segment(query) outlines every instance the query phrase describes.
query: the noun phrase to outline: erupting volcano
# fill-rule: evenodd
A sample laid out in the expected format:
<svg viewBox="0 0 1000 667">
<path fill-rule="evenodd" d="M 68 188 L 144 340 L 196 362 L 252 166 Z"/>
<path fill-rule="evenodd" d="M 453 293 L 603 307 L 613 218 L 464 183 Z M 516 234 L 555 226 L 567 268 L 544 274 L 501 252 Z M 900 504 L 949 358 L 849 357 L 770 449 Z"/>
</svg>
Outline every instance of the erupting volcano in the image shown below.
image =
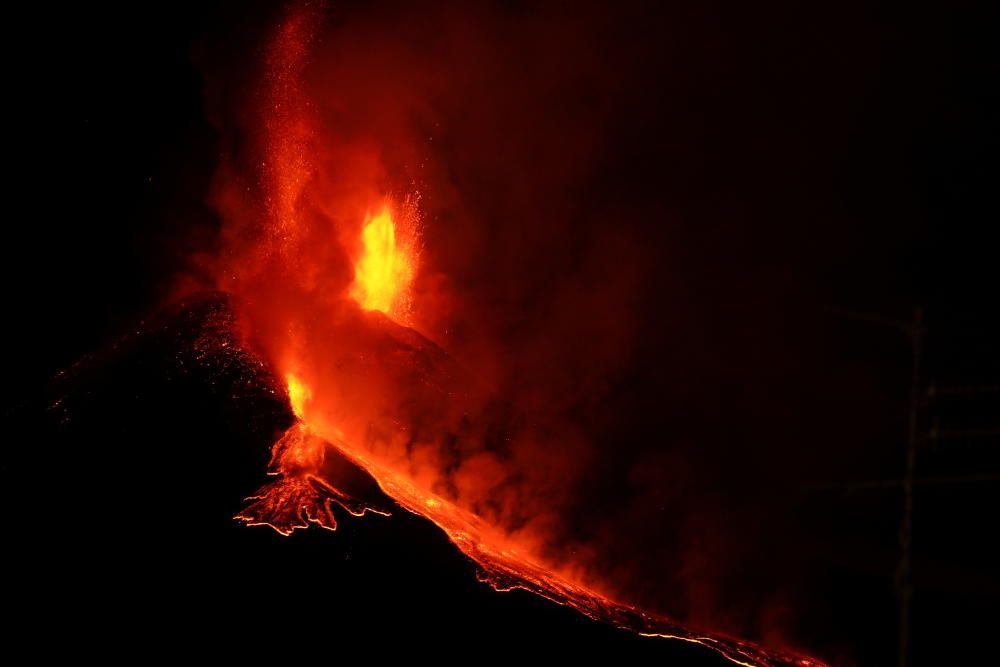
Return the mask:
<svg viewBox="0 0 1000 667">
<path fill-rule="evenodd" d="M 1000 553 L 985 517 L 1000 497 L 1000 265 L 987 221 L 996 219 L 994 125 L 987 3 L 738 3 L 404 0 L 212 0 L 197 3 L 15 4 L 11 83 L 15 209 L 31 211 L 31 223 L 8 225 L 0 492 L 7 515 L 9 637 L 55 636 L 77 653 L 169 648 L 186 654 L 278 650 L 285 661 L 352 657 L 448 663 L 557 657 L 560 663 L 770 667 L 977 665 L 997 662 L 989 638 L 1000 595 Z"/>
<path fill-rule="evenodd" d="M 395 504 L 434 523 L 482 570 L 482 578 L 498 590 L 525 589 L 597 619 L 644 635 L 675 638 L 703 644 L 742 665 L 819 665 L 815 660 L 765 650 L 733 638 L 689 630 L 663 616 L 615 600 L 615 577 L 596 574 L 587 543 L 573 538 L 560 527 L 561 515 L 572 501 L 576 473 L 589 455 L 585 436 L 563 413 L 569 408 L 552 399 L 572 386 L 503 372 L 515 360 L 467 333 L 456 357 L 432 340 L 451 337 L 448 321 L 464 301 L 450 291 L 447 274 L 425 261 L 417 179 L 399 188 L 391 137 L 378 136 L 379 118 L 363 132 L 344 129 L 359 122 L 358 113 L 386 113 L 385 109 L 353 112 L 344 98 L 316 99 L 316 73 L 307 71 L 320 38 L 322 18 L 314 9 L 294 9 L 274 33 L 266 51 L 260 94 L 250 130 L 257 159 L 225 165 L 216 200 L 227 224 L 226 247 L 217 268 L 218 287 L 231 295 L 243 343 L 282 380 L 296 423 L 274 444 L 269 472 L 277 478 L 255 493 L 237 519 L 252 525 L 267 525 L 285 535 L 311 524 L 334 530 L 340 511 L 357 517 L 393 511 L 371 499 L 353 497 L 339 487 L 338 468 L 329 461 L 343 457 L 365 471 Z M 248 169 L 252 177 L 237 179 L 232 175 Z M 232 187 L 241 182 L 256 182 L 259 187 Z M 536 360 L 532 373 L 548 373 Z M 569 246 L 579 241 L 568 235 L 561 242 Z M 590 353 L 597 364 L 608 353 Z"/>
</svg>

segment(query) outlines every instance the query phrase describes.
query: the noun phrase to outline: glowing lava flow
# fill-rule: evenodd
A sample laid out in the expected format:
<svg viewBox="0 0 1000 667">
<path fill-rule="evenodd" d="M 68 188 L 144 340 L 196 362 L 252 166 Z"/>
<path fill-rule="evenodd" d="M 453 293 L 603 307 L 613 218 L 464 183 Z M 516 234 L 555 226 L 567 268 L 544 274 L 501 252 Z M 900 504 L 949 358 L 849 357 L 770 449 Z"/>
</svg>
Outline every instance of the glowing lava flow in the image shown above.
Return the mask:
<svg viewBox="0 0 1000 667">
<path fill-rule="evenodd" d="M 422 489 L 408 478 L 340 439 L 325 440 L 314 434 L 308 423 L 308 401 L 312 393 L 296 376 L 288 376 L 289 401 L 301 420 L 291 427 L 274 448 L 271 473 L 282 477 L 266 486 L 250 499 L 255 501 L 236 517 L 250 525 L 268 525 L 285 535 L 312 523 L 331 530 L 337 529 L 330 503 L 338 505 L 354 516 L 361 516 L 368 511 L 388 515 L 383 511 L 364 504 L 343 493 L 316 472 L 321 469 L 325 448 L 329 446 L 370 474 L 382 490 L 404 509 L 431 521 L 444 531 L 455 545 L 481 568 L 481 579 L 499 591 L 521 588 L 578 611 L 589 617 L 649 637 L 678 639 L 711 648 L 736 664 L 752 667 L 823 667 L 822 663 L 806 657 L 766 651 L 752 644 L 725 637 L 691 631 L 663 617 L 648 614 L 631 606 L 619 603 L 538 562 L 531 554 L 511 544 L 509 538 L 472 513 L 439 496 Z"/>
</svg>

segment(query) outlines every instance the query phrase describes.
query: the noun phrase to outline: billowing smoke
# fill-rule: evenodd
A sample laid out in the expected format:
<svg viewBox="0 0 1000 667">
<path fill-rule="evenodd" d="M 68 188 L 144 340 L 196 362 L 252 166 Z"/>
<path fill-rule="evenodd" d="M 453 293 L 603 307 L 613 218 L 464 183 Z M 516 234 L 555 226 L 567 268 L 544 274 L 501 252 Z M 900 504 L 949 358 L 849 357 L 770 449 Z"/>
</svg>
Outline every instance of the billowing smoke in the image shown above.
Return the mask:
<svg viewBox="0 0 1000 667">
<path fill-rule="evenodd" d="M 245 50 L 243 74 L 210 75 L 210 100 L 225 146 L 213 199 L 225 222 L 220 254 L 211 263 L 218 285 L 235 296 L 245 338 L 277 371 L 307 384 L 318 421 L 382 460 L 423 488 L 476 514 L 544 561 L 608 594 L 701 626 L 784 643 L 803 600 L 796 600 L 810 543 L 795 513 L 798 488 L 815 480 L 843 426 L 816 433 L 812 425 L 830 417 L 815 385 L 830 373 L 821 360 L 821 337 L 801 306 L 816 297 L 837 222 L 819 213 L 815 156 L 836 150 L 837 130 L 801 146 L 795 123 L 818 122 L 839 109 L 842 90 L 812 84 L 826 66 L 819 56 L 795 93 L 779 90 L 787 109 L 745 98 L 727 72 L 740 67 L 738 45 L 721 46 L 728 29 L 706 14 L 656 13 L 651 3 L 609 13 L 583 5 L 368 3 L 355 6 L 293 6 Z M 390 206 L 418 262 L 405 311 L 392 318 L 438 345 L 448 361 L 417 360 L 435 367 L 420 375 L 384 341 L 401 335 L 385 317 L 373 324 L 350 297 L 363 225 L 382 206 Z"/>
</svg>

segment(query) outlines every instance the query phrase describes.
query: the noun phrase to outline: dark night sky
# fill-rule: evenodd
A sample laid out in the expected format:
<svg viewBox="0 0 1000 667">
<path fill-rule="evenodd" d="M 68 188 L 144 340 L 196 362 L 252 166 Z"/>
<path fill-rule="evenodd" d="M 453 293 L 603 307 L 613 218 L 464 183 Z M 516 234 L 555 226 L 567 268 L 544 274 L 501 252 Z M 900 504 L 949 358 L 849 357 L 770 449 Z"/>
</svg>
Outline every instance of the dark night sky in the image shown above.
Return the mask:
<svg viewBox="0 0 1000 667">
<path fill-rule="evenodd" d="M 786 548 L 802 535 L 815 539 L 797 601 L 816 611 L 796 638 L 828 659 L 863 665 L 894 662 L 897 612 L 892 578 L 897 554 L 898 492 L 843 492 L 845 482 L 898 476 L 904 450 L 909 353 L 903 336 L 836 314 L 841 309 L 905 320 L 921 304 L 927 313 L 926 381 L 949 385 L 1000 384 L 996 243 L 997 60 L 985 3 L 842 3 L 823 9 L 797 2 L 663 9 L 656 2 L 610 9 L 584 4 L 579 14 L 607 18 L 606 61 L 620 68 L 607 113 L 593 125 L 599 150 L 586 193 L 591 222 L 627 206 L 650 261 L 665 269 L 643 292 L 637 364 L 617 388 L 619 448 L 653 463 L 680 456 L 698 471 L 713 470 L 713 495 L 742 513 L 705 507 L 706 517 L 736 517 L 746 525 L 732 530 L 740 544 L 761 540 L 737 574 L 758 569 L 762 580 L 795 570 Z M 494 630 L 482 639 L 538 637 L 510 618 L 522 613 L 558 628 L 554 641 L 589 641 L 637 654 L 649 649 L 541 604 L 491 594 L 439 543 L 417 551 L 391 578 L 366 586 L 397 561 L 378 551 L 425 539 L 426 527 L 404 520 L 383 527 L 346 527 L 339 543 L 320 533 L 284 540 L 233 525 L 228 518 L 261 478 L 270 434 L 287 416 L 260 396 L 223 408 L 228 379 L 187 378 L 164 384 L 157 354 L 172 357 L 169 339 L 107 352 L 108 343 L 148 317 L 196 252 L 213 252 L 219 220 L 206 201 L 220 152 L 220 134 L 206 112 L 205 87 L 218 95 L 220 76 L 243 82 L 241 66 L 276 13 L 267 3 L 222 2 L 121 9 L 14 9 L 7 21 L 9 190 L 6 284 L 4 418 L 12 423 L 3 462 L 4 498 L 12 521 L 39 525 L 29 541 L 43 553 L 74 558 L 46 599 L 131 589 L 119 599 L 137 609 L 176 593 L 208 595 L 218 616 L 286 601 L 273 590 L 300 569 L 324 568 L 323 595 L 341 595 L 389 626 L 429 610 L 473 635 L 479 617 Z M 987 527 L 998 505 L 995 481 L 917 490 L 913 665 L 985 656 L 987 647 L 949 645 L 945 636 L 982 634 L 1000 590 Z M 997 474 L 996 446 L 964 442 L 921 448 L 917 476 Z M 997 428 L 998 402 L 927 405 L 923 426 Z M 705 439 L 705 447 L 662 455 L 648 441 L 662 419 Z M 655 563 L 670 559 L 660 525 L 642 525 L 622 550 Z M 64 391 L 85 395 L 67 427 L 41 408 Z M 102 350 L 79 372 L 86 380 L 52 387 L 52 375 L 94 350 Z M 480 160 L 466 159 L 471 193 L 477 179 L 503 179 Z M 794 517 L 766 520 L 788 493 L 800 504 Z M 193 453 L 177 443 L 198 432 L 216 438 Z M 733 587 L 734 614 L 762 599 Z M 651 370 L 664 367 L 689 380 L 683 391 Z M 393 12 L 379 3 L 361 3 L 345 13 Z M 595 488 L 621 498 L 610 474 L 594 482 Z M 445 135 L 441 159 L 464 160 Z M 484 11 L 533 13 L 532 2 Z M 452 141 L 471 135 L 456 119 Z M 317 631 L 323 624 L 314 611 L 304 625 Z M 604 466 L 613 473 L 622 456 L 613 452 Z M 805 484 L 832 491 L 803 496 Z M 298 592 L 296 605 L 317 603 Z M 342 621 L 342 608 L 322 612 Z M 282 629 L 295 627 L 284 609 Z"/>
</svg>

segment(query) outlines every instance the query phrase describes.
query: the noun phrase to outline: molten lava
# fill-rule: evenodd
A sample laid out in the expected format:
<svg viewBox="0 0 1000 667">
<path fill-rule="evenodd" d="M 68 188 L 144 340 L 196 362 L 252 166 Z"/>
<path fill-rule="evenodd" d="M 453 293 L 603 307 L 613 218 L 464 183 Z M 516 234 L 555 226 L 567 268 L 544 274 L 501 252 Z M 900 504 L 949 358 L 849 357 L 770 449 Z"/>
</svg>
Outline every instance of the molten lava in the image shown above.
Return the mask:
<svg viewBox="0 0 1000 667">
<path fill-rule="evenodd" d="M 493 384 L 472 374 L 425 335 L 407 326 L 418 268 L 413 216 L 407 213 L 407 199 L 392 205 L 377 158 L 352 144 L 329 157 L 313 149 L 323 138 L 301 82 L 315 22 L 304 9 L 280 27 L 270 46 L 261 127 L 264 170 L 265 208 L 249 222 L 255 233 L 233 233 L 232 262 L 221 273 L 222 287 L 234 295 L 245 340 L 284 379 L 290 408 L 298 420 L 273 447 L 269 473 L 277 478 L 260 489 L 237 518 L 251 525 L 268 525 L 284 535 L 313 523 L 334 530 L 334 505 L 357 517 L 368 512 L 387 513 L 339 490 L 333 450 L 366 471 L 396 504 L 435 523 L 484 573 L 484 579 L 499 590 L 523 588 L 600 620 L 649 636 L 673 637 L 709 646 L 743 666 L 819 665 L 810 659 L 768 652 L 749 643 L 688 630 L 665 618 L 615 601 L 599 580 L 571 561 L 553 558 L 546 530 L 557 510 L 540 517 L 523 503 L 522 495 L 537 487 L 539 498 L 558 497 L 568 483 L 551 473 L 546 456 L 557 457 L 576 435 L 547 426 L 544 415 L 508 416 L 508 404 L 496 398 Z M 555 462 L 570 467 L 571 456 Z M 249 206 L 233 208 L 244 217 Z"/>
<path fill-rule="evenodd" d="M 540 561 L 529 549 L 473 513 L 422 487 L 408 475 L 379 460 L 378 455 L 350 443 L 337 428 L 327 440 L 331 427 L 320 419 L 316 427 L 323 436 L 317 435 L 303 410 L 312 391 L 291 374 L 288 378 L 288 396 L 293 411 L 302 420 L 293 425 L 274 447 L 270 469 L 280 479 L 265 486 L 249 499 L 253 502 L 236 517 L 249 525 L 268 525 L 284 536 L 312 524 L 332 530 L 338 526 L 331 506 L 335 504 L 356 517 L 369 512 L 387 515 L 385 511 L 358 501 L 336 488 L 335 481 L 324 477 L 323 466 L 326 448 L 330 447 L 369 473 L 383 491 L 404 509 L 430 520 L 446 533 L 451 541 L 482 569 L 481 579 L 500 592 L 520 588 L 575 609 L 587 616 L 645 636 L 683 640 L 711 648 L 733 662 L 748 667 L 778 667 L 784 665 L 803 667 L 824 667 L 821 663 L 810 658 L 766 651 L 749 643 L 721 636 L 691 631 L 667 619 L 618 602 L 575 580 L 572 576 Z"/>
<path fill-rule="evenodd" d="M 301 419 L 303 416 L 305 404 L 312 396 L 311 392 L 307 386 L 305 386 L 299 378 L 293 374 L 287 375 L 287 388 L 290 406 L 294 415 Z"/>
<path fill-rule="evenodd" d="M 414 261 L 410 249 L 398 244 L 396 226 L 389 207 L 385 206 L 376 215 L 368 217 L 362 232 L 363 253 L 356 264 L 355 279 L 351 289 L 351 296 L 366 310 L 376 310 L 389 315 L 398 314 L 405 308 L 407 293 L 414 274 Z"/>
</svg>

